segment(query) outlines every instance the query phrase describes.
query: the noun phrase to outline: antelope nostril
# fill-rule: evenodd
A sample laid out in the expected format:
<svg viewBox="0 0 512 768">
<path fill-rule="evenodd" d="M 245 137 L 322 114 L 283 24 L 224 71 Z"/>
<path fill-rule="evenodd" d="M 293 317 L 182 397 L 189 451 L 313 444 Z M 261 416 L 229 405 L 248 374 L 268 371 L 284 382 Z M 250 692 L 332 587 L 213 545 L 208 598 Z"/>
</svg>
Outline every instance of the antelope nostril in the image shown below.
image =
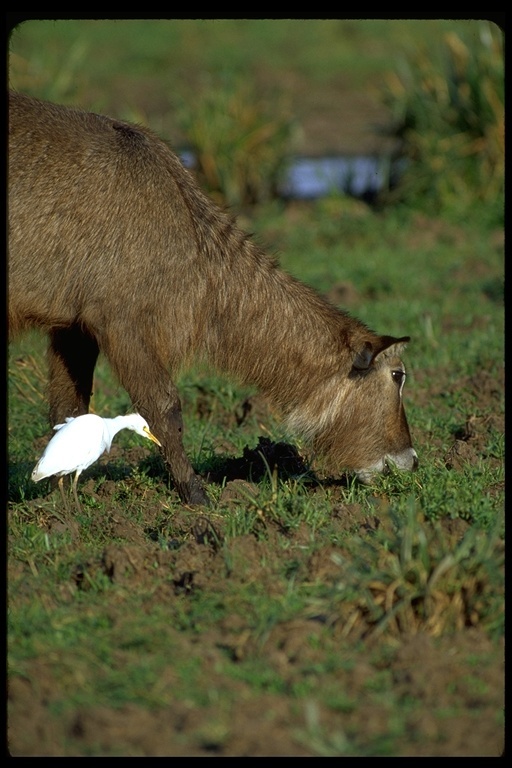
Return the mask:
<svg viewBox="0 0 512 768">
<path fill-rule="evenodd" d="M 414 471 L 417 470 L 417 469 L 419 465 L 419 461 L 417 455 L 415 454 L 413 458 L 412 470 Z"/>
</svg>

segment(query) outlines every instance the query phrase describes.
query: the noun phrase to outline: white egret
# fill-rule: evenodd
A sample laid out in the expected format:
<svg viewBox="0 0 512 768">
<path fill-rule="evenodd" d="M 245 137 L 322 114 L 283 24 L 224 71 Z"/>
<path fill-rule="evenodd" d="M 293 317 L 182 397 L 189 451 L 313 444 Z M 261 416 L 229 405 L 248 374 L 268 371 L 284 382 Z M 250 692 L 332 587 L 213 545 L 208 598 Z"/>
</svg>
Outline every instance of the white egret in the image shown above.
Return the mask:
<svg viewBox="0 0 512 768">
<path fill-rule="evenodd" d="M 54 475 L 59 478 L 58 483 L 65 506 L 68 507 L 62 484 L 65 475 L 75 473 L 72 484 L 75 501 L 79 510 L 81 509 L 77 494 L 77 480 L 82 471 L 94 463 L 105 451 L 109 451 L 114 437 L 121 429 L 129 429 L 161 446 L 160 442 L 152 433 L 145 419 L 137 413 L 111 418 L 103 418 L 94 414 L 86 414 L 76 417 L 67 417 L 65 422 L 54 427 L 56 433 L 49 442 L 43 454 L 33 470 L 31 477 L 34 483 Z"/>
</svg>

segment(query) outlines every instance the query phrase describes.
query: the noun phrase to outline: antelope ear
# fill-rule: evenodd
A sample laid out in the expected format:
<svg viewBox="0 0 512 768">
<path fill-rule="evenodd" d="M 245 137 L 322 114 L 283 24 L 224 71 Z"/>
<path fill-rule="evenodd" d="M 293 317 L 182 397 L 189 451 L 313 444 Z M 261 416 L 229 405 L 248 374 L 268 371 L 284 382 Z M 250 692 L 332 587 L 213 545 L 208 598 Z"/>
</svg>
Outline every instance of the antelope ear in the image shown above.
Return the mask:
<svg viewBox="0 0 512 768">
<path fill-rule="evenodd" d="M 373 343 L 366 341 L 360 350 L 356 354 L 353 361 L 353 368 L 360 371 L 367 370 L 373 363 L 378 356 L 387 350 L 391 353 L 398 355 L 402 352 L 406 345 L 411 339 L 407 336 L 398 338 L 390 336 L 379 336 Z"/>
<path fill-rule="evenodd" d="M 373 346 L 370 342 L 366 341 L 362 347 L 356 354 L 353 361 L 353 368 L 359 371 L 367 370 L 371 364 L 375 354 Z"/>
<path fill-rule="evenodd" d="M 410 337 L 406 336 L 398 338 L 390 336 L 380 336 L 377 344 L 374 348 L 374 354 L 373 359 L 385 352 L 388 355 L 400 356 L 410 339 Z"/>
</svg>

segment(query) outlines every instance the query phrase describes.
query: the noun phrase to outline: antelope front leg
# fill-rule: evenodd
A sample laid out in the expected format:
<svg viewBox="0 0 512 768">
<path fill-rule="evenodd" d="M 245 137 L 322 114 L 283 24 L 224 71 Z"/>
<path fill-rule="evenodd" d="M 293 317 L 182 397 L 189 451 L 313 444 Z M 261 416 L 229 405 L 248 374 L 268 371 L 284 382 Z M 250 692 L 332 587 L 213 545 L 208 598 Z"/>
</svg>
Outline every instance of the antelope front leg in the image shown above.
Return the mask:
<svg viewBox="0 0 512 768">
<path fill-rule="evenodd" d="M 184 449 L 183 442 L 183 423 L 181 405 L 177 389 L 172 380 L 166 367 L 161 363 L 157 350 L 148 345 L 147 339 L 138 339 L 132 336 L 127 342 L 123 331 L 112 327 L 111 332 L 100 341 L 100 345 L 117 375 L 120 382 L 130 396 L 133 406 L 149 423 L 151 430 L 161 443 L 163 455 L 176 488 L 182 501 L 192 505 L 209 505 L 209 501 L 199 478 L 195 473 Z"/>
<path fill-rule="evenodd" d="M 199 478 L 195 473 L 184 449 L 182 440 L 183 430 L 183 421 L 180 401 L 176 391 L 175 400 L 163 414 L 158 422 L 152 415 L 145 415 L 143 406 L 140 411 L 156 431 L 155 433 L 162 443 L 164 455 L 176 488 L 182 501 L 194 505 L 209 505 L 210 503 Z"/>
</svg>

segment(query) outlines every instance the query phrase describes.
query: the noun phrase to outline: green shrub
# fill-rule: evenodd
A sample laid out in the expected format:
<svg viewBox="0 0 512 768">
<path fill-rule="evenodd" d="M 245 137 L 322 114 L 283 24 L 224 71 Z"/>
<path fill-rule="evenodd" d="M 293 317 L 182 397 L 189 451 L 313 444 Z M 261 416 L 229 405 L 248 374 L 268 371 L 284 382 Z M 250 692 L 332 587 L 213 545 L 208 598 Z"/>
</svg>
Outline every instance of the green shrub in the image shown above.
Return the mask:
<svg viewBox="0 0 512 768">
<path fill-rule="evenodd" d="M 278 180 L 291 151 L 293 141 L 294 127 L 287 108 L 279 97 L 267 94 L 262 95 L 255 93 L 254 88 L 245 80 L 228 77 L 218 78 L 207 78 L 195 99 L 181 99 L 178 115 L 180 124 L 196 160 L 196 169 L 204 186 L 213 194 L 229 205 L 239 207 L 271 199 L 275 194 Z"/>
<path fill-rule="evenodd" d="M 443 211 L 462 215 L 475 206 L 487 208 L 489 223 L 502 223 L 504 192 L 504 78 L 502 33 L 498 28 L 482 21 L 479 38 L 450 33 L 444 36 L 444 45 L 439 56 L 425 48 L 410 60 L 403 62 L 400 70 L 389 77 L 383 99 L 394 113 L 394 134 L 403 141 L 403 150 L 408 160 L 407 169 L 392 197 L 435 214 Z"/>
</svg>

